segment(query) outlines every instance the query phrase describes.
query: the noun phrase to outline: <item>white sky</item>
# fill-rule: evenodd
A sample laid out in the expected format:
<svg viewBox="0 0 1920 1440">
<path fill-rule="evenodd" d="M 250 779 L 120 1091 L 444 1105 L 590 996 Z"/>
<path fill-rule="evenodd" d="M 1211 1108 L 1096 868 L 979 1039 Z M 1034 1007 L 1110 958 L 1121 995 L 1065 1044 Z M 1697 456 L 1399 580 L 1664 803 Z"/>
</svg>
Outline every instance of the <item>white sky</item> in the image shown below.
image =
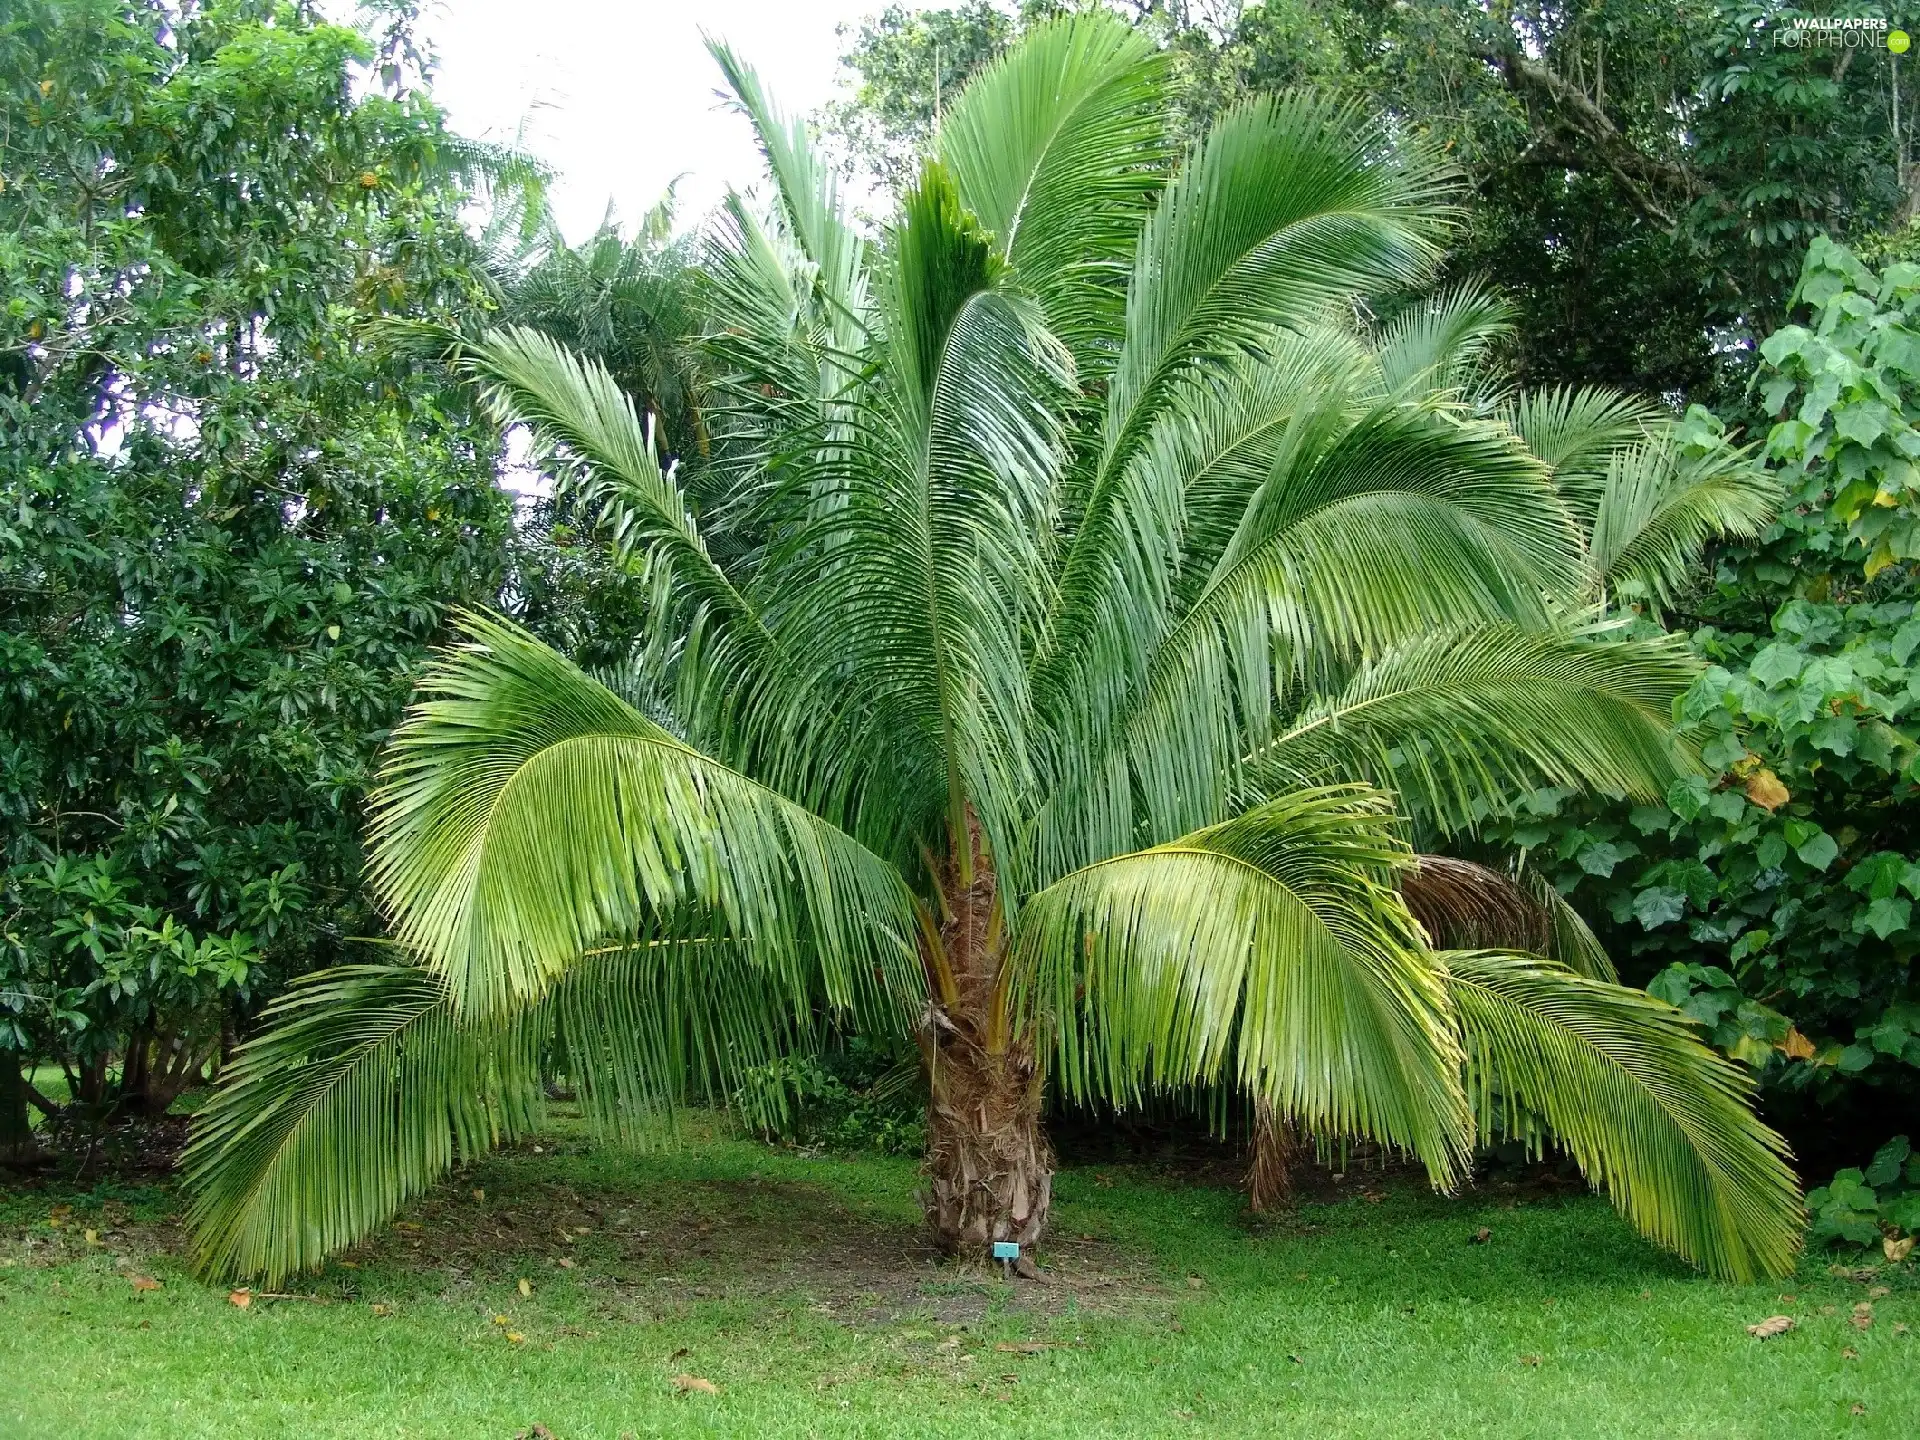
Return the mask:
<svg viewBox="0 0 1920 1440">
<path fill-rule="evenodd" d="M 759 72 L 770 94 L 788 115 L 809 113 L 836 94 L 839 44 L 834 27 L 880 10 L 887 0 L 440 0 L 423 16 L 422 31 L 440 55 L 435 93 L 456 131 L 479 138 L 511 140 L 529 114 L 528 147 L 560 170 L 553 203 L 565 235 L 577 244 L 598 225 L 611 196 L 624 223 L 631 225 L 681 173 L 679 218 L 684 229 L 717 203 L 729 185 L 743 189 L 759 180 L 760 164 L 745 118 L 722 107 L 715 93 L 721 76 L 703 47 L 702 30 L 726 41 Z"/>
</svg>

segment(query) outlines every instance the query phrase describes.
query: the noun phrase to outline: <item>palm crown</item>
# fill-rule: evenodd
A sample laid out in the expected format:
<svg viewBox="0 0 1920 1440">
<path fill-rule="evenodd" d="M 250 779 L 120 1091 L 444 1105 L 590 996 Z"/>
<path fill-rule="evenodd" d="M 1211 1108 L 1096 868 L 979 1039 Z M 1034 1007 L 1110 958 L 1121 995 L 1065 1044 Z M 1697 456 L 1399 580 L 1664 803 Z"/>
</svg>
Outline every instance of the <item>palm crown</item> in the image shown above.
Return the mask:
<svg viewBox="0 0 1920 1440">
<path fill-rule="evenodd" d="M 1459 1181 L 1477 1138 L 1553 1136 L 1646 1234 L 1719 1273 L 1783 1270 L 1798 1245 L 1799 1201 L 1778 1140 L 1752 1117 L 1744 1074 L 1700 1045 L 1678 1012 L 1618 984 L 1572 913 L 1475 868 L 1416 856 L 1526 789 L 1556 783 L 1654 797 L 1688 760 L 1666 719 L 1693 668 L 1675 643 L 1622 639 L 1598 602 L 1622 584 L 1658 596 L 1710 533 L 1758 525 L 1772 500 L 1734 453 L 1685 457 L 1656 415 L 1609 395 L 1505 396 L 1483 359 L 1498 307 L 1469 290 L 1363 325 L 1359 301 L 1416 287 L 1435 261 L 1449 215 L 1435 169 L 1350 111 L 1298 98 L 1238 108 L 1178 165 L 1164 145 L 1163 58 L 1124 25 L 1088 14 L 1042 26 L 967 89 L 879 244 L 849 226 L 825 167 L 724 48 L 715 53 L 762 139 L 776 191 L 766 212 L 733 197 L 709 261 L 708 416 L 726 481 L 724 565 L 629 401 L 601 370 L 530 330 L 497 331 L 462 351 L 504 418 L 525 424 L 655 585 L 654 623 L 620 676 L 594 680 L 504 620 L 470 616 L 396 738 L 374 821 L 375 876 L 418 965 L 332 971 L 294 992 L 204 1115 L 191 1157 L 200 1255 L 211 1267 L 284 1273 L 356 1238 L 454 1160 L 532 1122 L 543 1062 L 577 1077 L 588 1112 L 617 1134 L 694 1086 L 808 1041 L 824 1014 L 916 1029 L 930 1082 L 928 1216 L 950 1248 L 1039 1237 L 1052 1165 L 1038 1120 L 1043 1077 L 1124 1103 L 1148 1088 L 1226 1081 L 1315 1132 L 1366 1136 L 1415 1153 L 1442 1187 Z"/>
</svg>

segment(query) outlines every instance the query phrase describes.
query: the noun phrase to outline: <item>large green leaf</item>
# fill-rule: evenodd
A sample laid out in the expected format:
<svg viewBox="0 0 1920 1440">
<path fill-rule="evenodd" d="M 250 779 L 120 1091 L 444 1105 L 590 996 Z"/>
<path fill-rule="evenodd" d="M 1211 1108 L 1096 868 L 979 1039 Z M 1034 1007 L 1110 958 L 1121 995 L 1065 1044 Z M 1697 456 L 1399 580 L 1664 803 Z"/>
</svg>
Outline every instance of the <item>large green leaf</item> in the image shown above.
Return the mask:
<svg viewBox="0 0 1920 1440">
<path fill-rule="evenodd" d="M 1170 844 L 1114 858 L 1075 872 L 1032 898 L 1020 918 L 1012 962 L 1023 1008 L 1043 1011 L 1057 1036 L 1063 1078 L 1070 1092 L 1129 1102 L 1145 1087 L 1209 1083 L 1227 1074 L 1286 1114 L 1323 1133 L 1365 1135 L 1415 1151 L 1443 1187 L 1457 1176 L 1464 1158 L 1465 1104 L 1459 1086 L 1460 1055 L 1439 972 L 1393 887 L 1393 873 L 1410 860 L 1385 798 L 1362 787 L 1304 790 Z"/>
<path fill-rule="evenodd" d="M 1051 328 L 1071 344 L 1084 363 L 1099 363 L 1101 344 L 1119 338 L 1128 262 L 1168 159 L 1165 84 L 1168 61 L 1144 34 L 1110 15 L 1097 11 L 1062 17 L 1029 30 L 1021 44 L 974 76 L 941 123 L 938 152 L 956 179 L 961 201 L 991 235 L 1026 289 L 1040 299 Z"/>
<path fill-rule="evenodd" d="M 816 966 L 835 1004 L 853 1004 L 878 974 L 888 987 L 913 987 L 911 901 L 895 872 L 836 828 L 688 746 L 524 632 L 498 620 L 468 615 L 461 624 L 464 640 L 425 677 L 419 700 L 397 733 L 374 805 L 372 873 L 402 941 L 447 979 L 456 1008 L 483 1015 L 535 1000 L 583 951 L 661 932 L 715 934 L 753 948 L 767 967 L 799 972 Z"/>
<path fill-rule="evenodd" d="M 1484 811 L 1542 786 L 1556 784 L 1654 800 L 1687 765 L 1687 755 L 1671 733 L 1671 705 L 1699 670 L 1683 639 L 1613 640 L 1502 625 L 1435 634 L 1404 644 L 1361 668 L 1343 688 L 1311 703 L 1250 758 L 1250 782 L 1269 791 L 1336 777 L 1366 776 L 1394 788 L 1424 817 L 1445 828 L 1470 827 Z"/>
<path fill-rule="evenodd" d="M 539 1026 L 523 1016 L 462 1025 L 444 983 L 430 972 L 408 967 L 352 966 L 318 973 L 295 984 L 267 1013 L 268 1029 L 240 1049 L 211 1101 L 194 1117 L 192 1141 L 183 1158 L 196 1263 L 211 1274 L 259 1275 L 270 1285 L 363 1237 L 459 1161 L 469 1160 L 532 1125 L 539 1112 Z"/>
<path fill-rule="evenodd" d="M 1701 1043 L 1686 1016 L 1641 992 L 1584 978 L 1529 956 L 1455 951 L 1442 956 L 1466 1040 L 1469 1086 L 1482 1138 L 1556 1139 L 1625 1216 L 1650 1238 L 1714 1274 L 1740 1280 L 1791 1273 L 1806 1221 L 1784 1143 L 1752 1111 L 1753 1082 L 1744 1071 Z"/>
</svg>

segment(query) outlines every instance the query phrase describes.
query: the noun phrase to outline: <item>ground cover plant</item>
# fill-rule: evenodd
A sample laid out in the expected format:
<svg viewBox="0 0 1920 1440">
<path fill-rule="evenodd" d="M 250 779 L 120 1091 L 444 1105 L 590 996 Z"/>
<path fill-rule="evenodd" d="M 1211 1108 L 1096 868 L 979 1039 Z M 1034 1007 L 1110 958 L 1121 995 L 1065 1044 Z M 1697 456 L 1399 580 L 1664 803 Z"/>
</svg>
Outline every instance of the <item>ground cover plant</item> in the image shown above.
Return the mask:
<svg viewBox="0 0 1920 1440">
<path fill-rule="evenodd" d="M 1056 1179 L 1056 1221 L 1040 1253 L 1048 1283 L 1002 1282 L 993 1268 L 940 1262 L 911 1197 L 912 1159 L 804 1154 L 716 1136 L 696 1115 L 685 1148 L 645 1155 L 595 1146 L 575 1119 L 464 1169 L 319 1272 L 239 1304 L 191 1275 L 173 1185 L 55 1183 L 0 1191 L 0 1433 L 22 1437 L 439 1436 L 613 1440 L 622 1435 L 855 1436 L 1270 1436 L 1907 1436 L 1920 1398 L 1920 1281 L 1911 1262 L 1830 1272 L 1822 1256 L 1789 1280 L 1742 1285 L 1705 1280 L 1641 1240 L 1578 1181 L 1488 1177 L 1459 1201 L 1435 1198 L 1416 1173 L 1301 1176 L 1293 1215 L 1257 1221 L 1237 1190 L 1155 1163 L 1068 1165 Z M 1796 1328 L 1763 1342 L 1745 1328 L 1783 1313 Z"/>
</svg>

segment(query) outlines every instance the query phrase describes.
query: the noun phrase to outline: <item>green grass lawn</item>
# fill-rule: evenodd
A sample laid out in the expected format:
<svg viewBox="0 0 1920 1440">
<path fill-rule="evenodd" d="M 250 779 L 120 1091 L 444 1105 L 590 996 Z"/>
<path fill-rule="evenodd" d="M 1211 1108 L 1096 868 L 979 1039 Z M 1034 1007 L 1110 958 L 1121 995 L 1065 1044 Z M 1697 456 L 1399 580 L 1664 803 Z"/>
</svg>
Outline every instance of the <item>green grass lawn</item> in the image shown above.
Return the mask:
<svg viewBox="0 0 1920 1440">
<path fill-rule="evenodd" d="M 166 1188 L 0 1191 L 0 1435 L 46 1440 L 98 1437 L 511 1437 L 540 1425 L 557 1440 L 657 1435 L 858 1436 L 1914 1436 L 1920 1428 L 1920 1281 L 1911 1264 L 1852 1280 L 1811 1259 L 1795 1282 L 1740 1287 L 1697 1279 L 1641 1242 L 1599 1201 L 1493 1189 L 1454 1202 L 1354 1174 L 1352 1199 L 1304 1206 L 1285 1223 L 1250 1228 L 1236 1192 L 1186 1187 L 1123 1166 L 1061 1174 L 1045 1287 L 934 1263 L 919 1242 L 910 1161 L 805 1157 L 707 1134 L 668 1154 L 608 1153 L 565 1131 L 465 1170 L 367 1247 L 286 1288 L 301 1299 L 255 1296 L 244 1310 L 187 1272 Z M 1744 1326 L 1779 1312 L 1797 1318 L 1792 1333 L 1761 1343 Z M 675 1376 L 709 1381 L 718 1393 L 676 1387 Z"/>
</svg>

